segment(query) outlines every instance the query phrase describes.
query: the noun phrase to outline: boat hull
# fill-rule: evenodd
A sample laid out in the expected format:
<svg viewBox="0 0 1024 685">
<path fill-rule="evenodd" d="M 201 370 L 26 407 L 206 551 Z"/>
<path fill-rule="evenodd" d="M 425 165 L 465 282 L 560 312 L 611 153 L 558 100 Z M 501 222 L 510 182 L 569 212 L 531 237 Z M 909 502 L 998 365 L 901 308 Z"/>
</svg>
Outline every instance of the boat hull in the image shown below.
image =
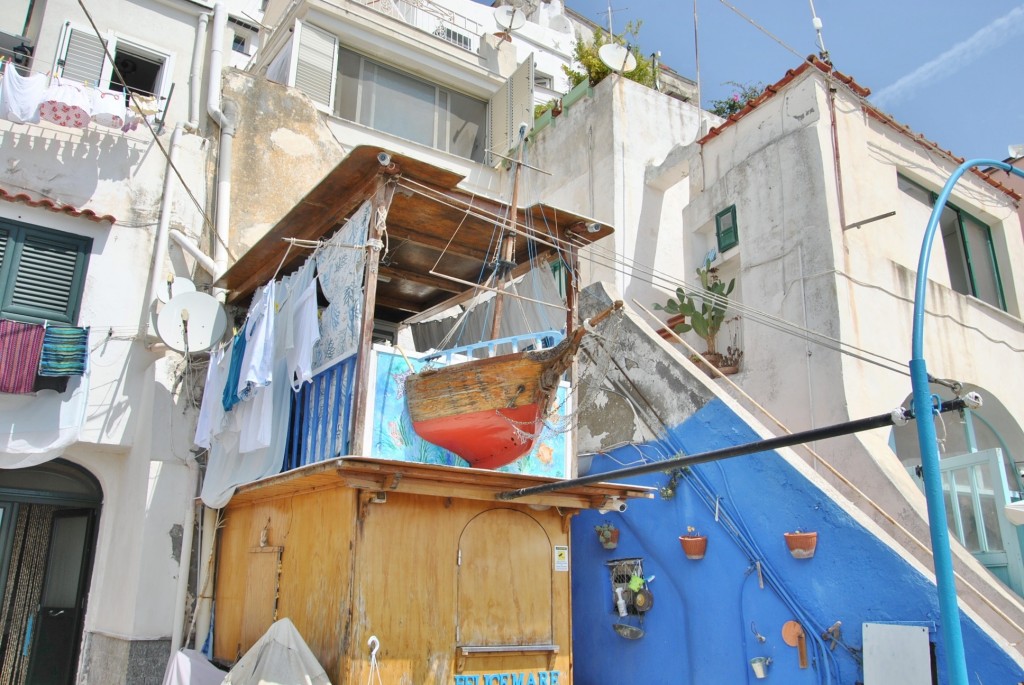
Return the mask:
<svg viewBox="0 0 1024 685">
<path fill-rule="evenodd" d="M 549 353 L 521 353 L 463 363 L 422 372 L 407 377 L 405 396 L 415 432 L 425 440 L 455 453 L 474 467 L 492 469 L 508 464 L 529 452 L 535 445 L 564 366 L 561 354 L 554 355 Z"/>
</svg>

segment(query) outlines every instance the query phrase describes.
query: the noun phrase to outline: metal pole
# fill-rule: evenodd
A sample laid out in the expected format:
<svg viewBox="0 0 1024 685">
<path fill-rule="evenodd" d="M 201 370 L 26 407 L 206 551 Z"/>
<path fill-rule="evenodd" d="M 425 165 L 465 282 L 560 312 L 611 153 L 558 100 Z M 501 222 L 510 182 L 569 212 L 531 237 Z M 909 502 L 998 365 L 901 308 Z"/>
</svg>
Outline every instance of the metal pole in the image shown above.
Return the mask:
<svg viewBox="0 0 1024 685">
<path fill-rule="evenodd" d="M 960 619 L 939 464 L 937 440 L 934 422 L 924 418 L 933 408 L 926 365 L 923 355 L 923 341 L 927 274 L 932 246 L 942 211 L 955 184 L 966 171 L 977 166 L 996 167 L 1024 178 L 1023 172 L 1006 163 L 988 159 L 974 159 L 962 163 L 948 180 L 935 202 L 924 236 L 917 272 L 913 318 L 912 357 L 909 365 L 913 390 L 913 408 L 918 417 L 917 426 L 929 520 L 929 525 L 941 620 L 941 628 L 946 654 L 950 685 L 969 685 Z"/>
<path fill-rule="evenodd" d="M 694 455 L 685 455 L 665 460 L 656 461 L 612 471 L 510 491 L 498 493 L 496 499 L 507 500 L 620 478 L 667 470 L 754 453 L 769 451 L 798 444 L 845 435 L 891 425 L 896 421 L 912 418 L 914 413 L 901 407 L 889 413 L 792 434 L 719 449 Z M 960 398 L 942 403 L 939 412 L 958 411 L 968 405 Z M 931 415 L 931 407 L 927 407 L 926 414 Z"/>
</svg>

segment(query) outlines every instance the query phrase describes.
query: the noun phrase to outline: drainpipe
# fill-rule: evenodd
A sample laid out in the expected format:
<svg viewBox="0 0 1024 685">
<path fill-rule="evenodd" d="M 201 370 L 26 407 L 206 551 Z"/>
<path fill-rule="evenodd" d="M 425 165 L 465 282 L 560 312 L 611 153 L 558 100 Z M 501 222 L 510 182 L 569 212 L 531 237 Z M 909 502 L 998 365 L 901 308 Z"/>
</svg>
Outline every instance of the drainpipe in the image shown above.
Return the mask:
<svg viewBox="0 0 1024 685">
<path fill-rule="evenodd" d="M 214 261 L 190 238 L 180 231 L 176 229 L 170 229 L 169 235 L 181 248 L 195 259 L 198 265 L 215 278 L 218 276 L 218 268 Z"/>
<path fill-rule="evenodd" d="M 827 78 L 831 132 L 831 140 L 833 151 L 835 181 L 836 179 L 838 208 L 840 224 L 841 228 L 845 229 L 846 225 L 845 210 L 845 204 L 838 136 L 836 110 L 835 100 L 836 96 L 836 86 Z"/>
<path fill-rule="evenodd" d="M 195 505 L 194 501 L 199 477 L 199 468 L 194 458 L 190 454 L 186 459 L 186 465 L 189 471 L 187 497 L 187 505 L 184 522 L 177 582 L 171 640 L 171 655 L 176 654 L 182 646 L 184 627 L 184 607 L 189 583 L 193 538 L 193 531 L 195 524 Z"/>
<path fill-rule="evenodd" d="M 148 301 L 149 305 L 156 300 L 159 288 L 167 284 L 160 274 L 167 256 L 168 233 L 172 204 L 172 194 L 175 177 L 174 168 L 176 162 L 178 149 L 183 130 L 183 124 L 179 122 L 174 128 L 169 142 L 168 161 L 166 167 L 153 255 L 150 276 L 150 289 Z"/>
<path fill-rule="evenodd" d="M 227 250 L 229 236 L 228 232 L 230 216 L 231 164 L 231 154 L 237 116 L 237 106 L 228 101 L 221 109 L 221 81 L 224 32 L 227 19 L 227 11 L 223 2 L 217 2 L 214 7 L 213 23 L 210 53 L 209 86 L 207 101 L 207 112 L 221 129 L 218 164 L 216 201 L 214 259 L 217 268 L 216 279 L 226 271 L 228 257 Z"/>
<path fill-rule="evenodd" d="M 925 233 L 918 264 L 913 315 L 912 358 L 909 365 L 913 390 L 913 405 L 917 418 L 917 429 L 922 465 L 943 638 L 947 662 L 949 685 L 969 685 L 946 516 L 946 511 L 940 471 L 936 431 L 933 420 L 927 420 L 934 409 L 929 383 L 929 376 L 923 354 L 923 343 L 927 274 L 932 246 L 941 215 L 954 185 L 965 172 L 974 167 L 995 167 L 1024 178 L 1024 172 L 1007 163 L 984 159 L 974 159 L 962 163 L 948 180 L 935 202 Z"/>
<path fill-rule="evenodd" d="M 200 93 L 202 77 L 202 56 L 207 34 L 207 26 L 210 16 L 207 12 L 199 15 L 192 57 L 189 85 L 189 97 L 190 107 L 189 112 L 188 131 L 193 132 L 198 131 L 200 111 Z"/>
<path fill-rule="evenodd" d="M 197 650 L 201 650 L 209 636 L 212 611 L 212 585 L 218 511 L 204 506 L 203 513 L 202 529 L 203 533 L 200 544 L 200 554 L 197 585 L 195 631 L 195 646 Z"/>
</svg>

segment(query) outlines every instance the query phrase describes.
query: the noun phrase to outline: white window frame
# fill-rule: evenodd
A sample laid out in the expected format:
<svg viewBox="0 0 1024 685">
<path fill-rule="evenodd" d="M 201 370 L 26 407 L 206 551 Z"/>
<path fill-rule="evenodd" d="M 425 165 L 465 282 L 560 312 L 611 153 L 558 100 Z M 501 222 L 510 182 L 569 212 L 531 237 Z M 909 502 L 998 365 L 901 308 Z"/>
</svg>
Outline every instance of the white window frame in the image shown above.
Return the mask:
<svg viewBox="0 0 1024 685">
<path fill-rule="evenodd" d="M 102 40 L 107 47 L 103 57 L 98 84 L 87 84 L 107 88 L 113 76 L 113 65 L 110 58 L 116 55 L 119 46 L 144 58 L 162 62 L 153 93 L 159 98 L 167 98 L 173 80 L 175 53 L 167 51 L 149 41 L 127 36 L 111 30 L 102 34 Z M 68 22 L 63 27 L 56 61 L 53 68 L 53 74 L 61 76 L 67 64 L 60 64 L 65 60 L 68 47 L 73 31 L 79 31 L 95 37 L 95 32 L 88 26 Z"/>
</svg>

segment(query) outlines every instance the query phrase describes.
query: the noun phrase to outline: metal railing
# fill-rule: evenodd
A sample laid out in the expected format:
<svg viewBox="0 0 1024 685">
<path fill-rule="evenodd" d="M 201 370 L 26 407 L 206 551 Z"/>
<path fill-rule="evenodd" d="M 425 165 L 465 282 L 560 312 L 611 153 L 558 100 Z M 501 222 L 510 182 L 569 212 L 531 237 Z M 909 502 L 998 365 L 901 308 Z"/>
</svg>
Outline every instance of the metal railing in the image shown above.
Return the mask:
<svg viewBox="0 0 1024 685">
<path fill-rule="evenodd" d="M 436 362 L 440 361 L 448 365 L 458 358 L 486 358 L 523 351 L 540 350 L 554 347 L 566 336 L 560 331 L 548 330 L 539 332 L 524 334 L 470 344 L 437 352 L 424 358 L 425 361 Z"/>
<path fill-rule="evenodd" d="M 483 27 L 477 22 L 429 0 L 359 0 L 366 6 L 388 16 L 407 23 L 447 42 L 474 53 Z"/>
</svg>

